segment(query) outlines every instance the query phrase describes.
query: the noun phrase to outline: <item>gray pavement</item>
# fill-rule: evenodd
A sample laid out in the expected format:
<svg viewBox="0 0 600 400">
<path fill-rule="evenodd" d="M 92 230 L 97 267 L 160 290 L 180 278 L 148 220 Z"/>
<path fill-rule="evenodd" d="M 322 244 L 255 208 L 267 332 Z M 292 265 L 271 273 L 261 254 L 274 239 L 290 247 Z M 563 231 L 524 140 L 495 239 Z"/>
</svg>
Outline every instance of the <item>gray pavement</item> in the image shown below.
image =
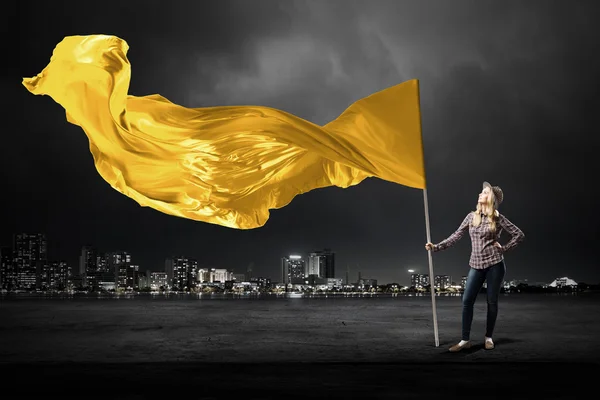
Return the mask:
<svg viewBox="0 0 600 400">
<path fill-rule="evenodd" d="M 198 300 L 187 297 L 100 298 L 63 300 L 15 299 L 3 298 L 0 304 L 0 367 L 16 375 L 38 371 L 49 380 L 55 373 L 72 377 L 78 375 L 135 380 L 161 376 L 165 384 L 187 376 L 206 389 L 215 381 L 213 398 L 235 389 L 241 393 L 247 390 L 256 398 L 278 398 L 279 389 L 308 387 L 347 397 L 365 390 L 371 398 L 405 397 L 449 389 L 445 396 L 455 395 L 451 388 L 505 386 L 514 389 L 533 387 L 546 391 L 545 398 L 572 398 L 573 392 L 562 392 L 554 387 L 557 379 L 577 372 L 579 381 L 584 378 L 597 379 L 600 371 L 600 295 L 560 295 L 509 294 L 501 297 L 495 338 L 496 350 L 483 350 L 486 310 L 485 294 L 476 301 L 472 335 L 475 347 L 460 353 L 449 353 L 447 348 L 460 339 L 461 319 L 461 297 L 436 297 L 440 347 L 435 346 L 430 297 L 395 297 L 259 298 Z M 252 390 L 257 384 L 273 389 L 258 395 Z M 546 373 L 536 385 L 533 374 Z M 286 397 L 304 393 L 293 390 Z M 140 396 L 145 398 L 158 392 L 152 391 Z M 135 379 L 125 371 L 137 371 Z M 487 395 L 502 397 L 502 391 Z M 319 380 L 308 379 L 315 373 Z M 520 398 L 515 393 L 507 398 Z"/>
</svg>

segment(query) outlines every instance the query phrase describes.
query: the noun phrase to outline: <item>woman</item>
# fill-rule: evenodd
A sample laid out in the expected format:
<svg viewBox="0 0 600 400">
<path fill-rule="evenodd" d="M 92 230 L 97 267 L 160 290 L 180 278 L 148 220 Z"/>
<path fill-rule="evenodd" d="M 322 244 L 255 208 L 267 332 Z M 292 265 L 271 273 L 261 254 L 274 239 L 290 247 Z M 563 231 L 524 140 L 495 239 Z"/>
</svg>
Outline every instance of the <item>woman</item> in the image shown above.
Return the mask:
<svg viewBox="0 0 600 400">
<path fill-rule="evenodd" d="M 485 280 L 487 283 L 487 319 L 485 339 L 485 349 L 490 350 L 494 348 L 492 337 L 497 317 L 498 309 L 497 303 L 506 270 L 503 254 L 525 239 L 522 231 L 496 210 L 503 201 L 503 193 L 500 187 L 484 182 L 483 189 L 479 195 L 476 210 L 468 214 L 459 227 L 450 237 L 437 244 L 427 243 L 424 248 L 435 252 L 444 250 L 454 245 L 464 234 L 468 229 L 472 243 L 472 250 L 469 263 L 470 267 L 463 296 L 462 329 L 462 340 L 450 348 L 450 352 L 457 352 L 471 347 L 470 334 L 473 317 L 473 306 Z M 503 229 L 511 235 L 510 241 L 502 247 L 498 241 Z"/>
</svg>

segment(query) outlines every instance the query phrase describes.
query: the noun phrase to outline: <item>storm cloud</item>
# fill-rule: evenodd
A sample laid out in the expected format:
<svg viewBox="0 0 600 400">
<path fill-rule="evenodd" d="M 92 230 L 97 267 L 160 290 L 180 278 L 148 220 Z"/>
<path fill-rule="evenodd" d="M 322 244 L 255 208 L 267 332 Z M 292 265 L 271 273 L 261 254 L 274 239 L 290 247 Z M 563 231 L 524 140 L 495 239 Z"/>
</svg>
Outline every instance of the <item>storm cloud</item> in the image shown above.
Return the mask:
<svg viewBox="0 0 600 400">
<path fill-rule="evenodd" d="M 66 35 L 114 34 L 128 41 L 132 70 L 131 95 L 159 94 L 188 107 L 249 104 L 277 107 L 319 124 L 328 123 L 359 98 L 409 79 L 420 78 L 424 142 L 433 240 L 437 242 L 453 232 L 475 203 L 483 179 L 503 187 L 506 197 L 501 211 L 525 232 L 527 241 L 508 256 L 508 279 L 521 278 L 545 282 L 564 275 L 583 281 L 600 281 L 589 247 L 598 235 L 598 218 L 585 224 L 572 211 L 594 209 L 596 188 L 589 186 L 599 169 L 590 163 L 600 144 L 595 131 L 599 61 L 592 2 L 506 1 L 235 1 L 152 1 L 105 1 L 101 6 L 73 1 L 41 3 L 31 10 L 18 6 L 20 65 L 9 85 L 25 114 L 18 135 L 4 134 L 0 154 L 4 182 L 10 193 L 28 193 L 2 197 L 2 242 L 9 245 L 12 233 L 20 231 L 46 231 L 53 255 L 75 262 L 81 244 L 92 243 L 104 250 L 128 249 L 143 269 L 161 269 L 164 258 L 176 253 L 198 258 L 201 263 L 242 271 L 252 261 L 256 272 L 279 281 L 279 257 L 294 252 L 305 253 L 328 246 L 337 252 L 337 277 L 349 270 L 353 281 L 358 271 L 381 282 L 408 283 L 408 267 L 427 272 L 422 192 L 373 179 L 349 189 L 323 188 L 297 197 L 288 207 L 273 211 L 266 227 L 244 232 L 172 217 L 141 207 L 112 189 L 96 174 L 84 132 L 66 122 L 64 111 L 50 99 L 31 95 L 19 85 L 21 77 L 35 75 L 46 65 L 55 45 Z M 467 237 L 456 248 L 435 255 L 436 273 L 450 274 L 456 280 L 466 273 L 469 245 Z"/>
</svg>

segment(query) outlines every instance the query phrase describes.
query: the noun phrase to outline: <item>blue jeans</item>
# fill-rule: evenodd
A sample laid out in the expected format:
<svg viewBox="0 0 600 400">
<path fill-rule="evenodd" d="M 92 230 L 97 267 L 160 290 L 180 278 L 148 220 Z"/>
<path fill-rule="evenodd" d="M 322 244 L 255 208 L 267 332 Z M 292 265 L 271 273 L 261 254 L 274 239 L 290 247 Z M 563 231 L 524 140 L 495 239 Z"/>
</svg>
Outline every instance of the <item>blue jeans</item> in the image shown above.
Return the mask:
<svg viewBox="0 0 600 400">
<path fill-rule="evenodd" d="M 473 317 L 473 309 L 475 301 L 483 285 L 484 281 L 487 281 L 487 310 L 486 337 L 492 337 L 498 313 L 498 299 L 506 269 L 504 262 L 500 262 L 484 269 L 478 269 L 470 268 L 462 300 L 463 305 L 462 324 L 462 340 L 466 341 L 470 340 L 470 334 Z"/>
</svg>

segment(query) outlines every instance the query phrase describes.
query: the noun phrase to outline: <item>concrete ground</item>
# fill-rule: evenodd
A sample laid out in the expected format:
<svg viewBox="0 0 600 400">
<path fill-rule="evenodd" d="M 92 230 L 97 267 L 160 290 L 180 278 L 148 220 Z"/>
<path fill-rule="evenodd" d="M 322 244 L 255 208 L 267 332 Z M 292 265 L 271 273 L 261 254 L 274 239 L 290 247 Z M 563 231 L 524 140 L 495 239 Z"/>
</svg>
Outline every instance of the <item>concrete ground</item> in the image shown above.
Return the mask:
<svg viewBox="0 0 600 400">
<path fill-rule="evenodd" d="M 251 399 L 332 397 L 339 398 L 421 398 L 425 395 L 467 398 L 476 397 L 516 399 L 533 397 L 573 399 L 596 387 L 595 380 L 600 378 L 600 295 L 554 295 L 510 294 L 501 297 L 495 338 L 496 350 L 483 350 L 486 311 L 485 294 L 477 300 L 472 332 L 473 348 L 459 353 L 449 353 L 447 348 L 460 339 L 461 321 L 461 297 L 436 297 L 440 347 L 435 346 L 430 297 L 368 297 L 286 298 L 198 299 L 187 296 L 159 297 L 62 299 L 2 298 L 0 305 L 0 375 L 16 385 L 22 378 L 37 383 L 27 388 L 29 394 L 59 394 L 63 396 L 106 396 L 109 389 L 111 398 L 149 398 L 182 395 L 190 389 L 195 398 L 223 398 L 238 394 Z"/>
</svg>

